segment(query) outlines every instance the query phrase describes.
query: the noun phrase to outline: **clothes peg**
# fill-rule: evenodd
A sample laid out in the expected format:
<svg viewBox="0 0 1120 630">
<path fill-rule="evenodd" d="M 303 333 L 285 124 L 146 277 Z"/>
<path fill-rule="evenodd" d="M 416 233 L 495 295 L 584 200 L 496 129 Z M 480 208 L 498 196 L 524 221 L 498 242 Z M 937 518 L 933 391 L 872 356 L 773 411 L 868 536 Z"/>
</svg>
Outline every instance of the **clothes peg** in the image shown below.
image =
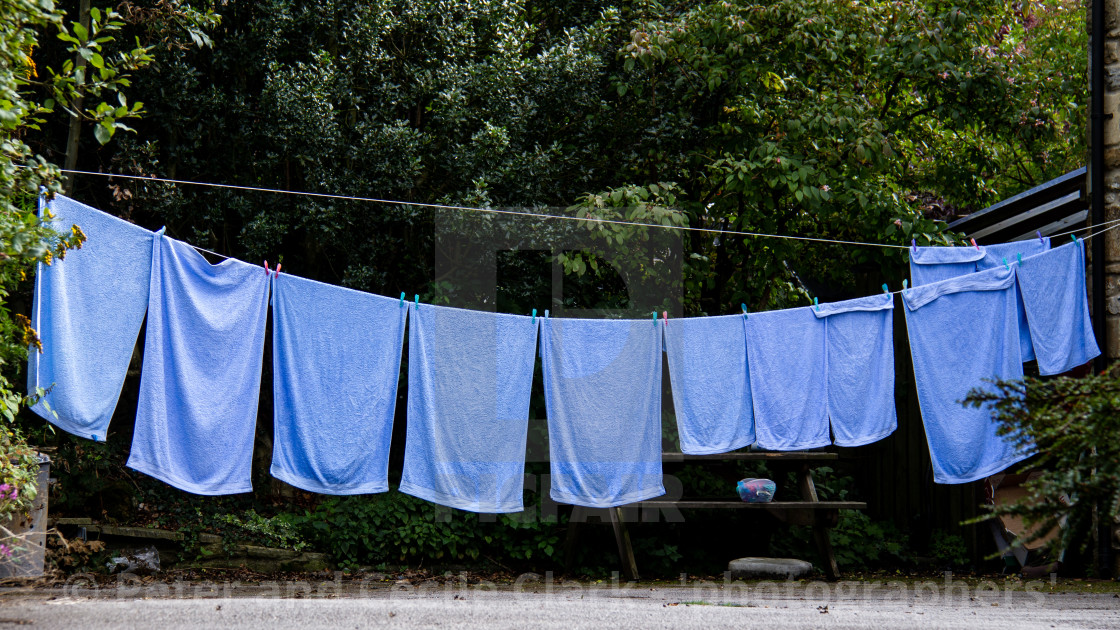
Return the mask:
<svg viewBox="0 0 1120 630">
<path fill-rule="evenodd" d="M 537 309 L 533 309 L 532 312 L 532 323 L 535 324 L 535 321 L 537 313 Z"/>
<path fill-rule="evenodd" d="M 1036 234 L 1038 237 L 1040 241 L 1040 243 L 1045 244 L 1045 241 L 1042 236 L 1040 232 L 1040 230 L 1036 230 Z"/>
<path fill-rule="evenodd" d="M 819 312 L 819 307 L 818 298 L 814 297 L 813 301 L 815 310 Z"/>
<path fill-rule="evenodd" d="M 741 303 L 741 308 L 743 312 L 744 318 L 748 318 L 749 314 L 749 312 L 746 304 L 745 303 Z"/>
<path fill-rule="evenodd" d="M 1074 243 L 1077 244 L 1078 242 L 1078 240 L 1075 234 L 1071 234 L 1071 237 Z"/>
<path fill-rule="evenodd" d="M 277 277 L 279 273 L 280 273 L 282 265 L 281 263 L 277 263 L 275 274 Z"/>
<path fill-rule="evenodd" d="M 916 239 L 912 238 L 912 250 L 915 254 L 917 251 Z"/>
<path fill-rule="evenodd" d="M 414 294 L 414 299 L 415 307 L 418 311 L 419 302 L 419 298 L 418 294 Z"/>
<path fill-rule="evenodd" d="M 663 311 L 663 321 L 665 326 L 667 326 L 667 311 Z"/>
<path fill-rule="evenodd" d="M 1021 268 L 1022 265 L 1022 254 L 1020 253 L 1017 254 L 1018 263 Z"/>
<path fill-rule="evenodd" d="M 883 292 L 885 293 L 889 293 L 889 289 L 888 285 L 884 283 L 882 286 Z"/>
<path fill-rule="evenodd" d="M 1002 261 L 1005 266 L 1005 268 L 1009 270 L 1010 268 L 1006 257 L 1005 256 L 1002 260 Z"/>
<path fill-rule="evenodd" d="M 903 282 L 903 290 L 907 290 L 908 288 L 908 280 L 904 279 Z"/>
<path fill-rule="evenodd" d="M 271 274 L 267 260 L 264 260 L 264 267 L 266 272 L 266 276 L 270 275 Z"/>
<path fill-rule="evenodd" d="M 544 312 L 544 318 L 549 318 L 550 316 L 550 311 L 546 309 Z"/>
<path fill-rule="evenodd" d="M 401 292 L 400 299 L 400 305 L 403 309 L 404 304 L 405 296 L 406 296 L 405 292 Z"/>
<path fill-rule="evenodd" d="M 974 238 L 971 238 L 970 241 L 973 246 L 979 251 L 979 248 Z"/>
<path fill-rule="evenodd" d="M 652 320 L 655 324 L 656 326 L 657 321 L 656 317 L 657 315 L 656 311 L 653 311 L 652 314 Z"/>
</svg>

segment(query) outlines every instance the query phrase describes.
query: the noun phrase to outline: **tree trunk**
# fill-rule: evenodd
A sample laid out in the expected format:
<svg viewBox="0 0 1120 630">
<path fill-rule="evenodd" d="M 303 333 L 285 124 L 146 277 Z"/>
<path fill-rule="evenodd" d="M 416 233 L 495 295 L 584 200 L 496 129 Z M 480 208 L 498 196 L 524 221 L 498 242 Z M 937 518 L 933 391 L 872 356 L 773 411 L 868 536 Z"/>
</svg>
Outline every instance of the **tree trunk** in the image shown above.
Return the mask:
<svg viewBox="0 0 1120 630">
<path fill-rule="evenodd" d="M 70 116 L 69 131 L 66 146 L 66 153 L 64 165 L 64 169 L 68 171 L 74 170 L 77 164 L 77 158 L 81 129 L 81 117 L 75 112 L 80 112 L 83 100 L 79 95 L 70 106 L 73 111 Z M 79 22 L 89 33 L 90 19 L 90 0 L 80 0 L 80 7 Z M 74 174 L 66 174 L 64 181 L 64 190 L 67 195 L 71 195 L 74 187 Z M 87 64 L 86 59 L 79 54 L 75 56 L 75 71 L 86 68 Z M 78 81 L 78 89 L 80 90 L 84 80 L 84 73 Z"/>
</svg>

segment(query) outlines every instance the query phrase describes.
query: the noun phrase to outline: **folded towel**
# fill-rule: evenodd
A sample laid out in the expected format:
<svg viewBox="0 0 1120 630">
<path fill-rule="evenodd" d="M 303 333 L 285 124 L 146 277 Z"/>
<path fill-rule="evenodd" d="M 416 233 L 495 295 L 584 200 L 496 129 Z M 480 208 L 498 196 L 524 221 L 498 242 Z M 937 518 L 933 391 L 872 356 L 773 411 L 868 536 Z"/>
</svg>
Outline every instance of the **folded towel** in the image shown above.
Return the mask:
<svg viewBox="0 0 1120 630">
<path fill-rule="evenodd" d="M 150 295 L 138 409 L 128 466 L 190 493 L 208 495 L 251 492 L 251 465 L 262 365 L 269 290 L 268 276 L 263 268 L 229 258 L 214 266 L 188 244 L 159 235 L 154 239 Z"/>
<path fill-rule="evenodd" d="M 408 398 L 408 420 L 401 491 L 441 505 L 477 512 L 497 513 L 522 511 L 529 406 L 535 360 L 538 324 L 530 317 L 467 310 L 422 304 L 412 309 L 409 331 Z"/>
<path fill-rule="evenodd" d="M 909 250 L 910 280 L 914 287 L 949 279 L 977 271 L 979 263 L 984 257 L 985 252 L 977 247 L 967 246 L 965 247 L 913 247 Z"/>
<path fill-rule="evenodd" d="M 747 366 L 744 325 L 746 319 L 741 315 L 673 319 L 665 325 L 665 342 L 681 451 L 690 454 L 713 454 L 729 452 L 749 445 L 755 441 L 754 420 Z"/>
<path fill-rule="evenodd" d="M 407 311 L 401 301 L 280 273 L 273 279 L 273 357 L 274 433 L 272 476 L 303 490 L 334 495 L 387 492 L 389 454 Z"/>
<path fill-rule="evenodd" d="M 1021 241 L 975 247 L 925 247 L 911 248 L 910 255 L 911 281 L 914 287 L 957 277 L 964 274 L 996 268 L 1017 261 L 1019 255 L 1026 258 L 1050 249 L 1050 239 L 1046 237 L 1041 239 L 1034 238 Z M 1035 360 L 1035 354 L 1021 296 L 1015 288 L 1020 336 L 1020 345 L 1023 361 Z"/>
<path fill-rule="evenodd" d="M 1018 329 L 1014 271 L 1001 267 L 903 291 L 905 313 L 919 402 L 931 456 L 935 483 L 949 484 L 975 481 L 1001 471 L 1033 454 L 1017 450 L 1011 442 L 997 435 L 990 408 L 965 407 L 960 402 L 973 388 L 989 388 L 984 379 L 1019 379 L 1023 374 Z"/>
<path fill-rule="evenodd" d="M 893 294 L 883 294 L 821 305 L 812 312 L 825 322 L 827 390 L 827 407 L 835 444 L 850 447 L 866 445 L 884 438 L 894 432 L 897 426 L 894 392 L 895 374 L 893 343 Z"/>
<path fill-rule="evenodd" d="M 103 440 L 116 406 L 147 308 L 153 233 L 60 195 L 46 204 L 54 218 L 48 224 L 58 232 L 69 233 L 72 225 L 78 225 L 88 238 L 81 249 L 68 251 L 64 259 L 55 259 L 51 265 L 38 264 L 31 320 L 41 339 L 43 351 L 29 350 L 27 392 L 34 393 L 36 387 L 53 388 L 32 410 L 68 433 L 95 440 Z"/>
<path fill-rule="evenodd" d="M 747 355 L 758 447 L 769 450 L 800 450 L 825 446 L 831 444 L 826 400 L 825 323 L 815 317 L 811 306 L 749 314 L 746 324 Z"/>
<path fill-rule="evenodd" d="M 542 323 L 541 353 L 548 421 L 551 459 L 551 497 L 558 502 L 591 507 L 613 507 L 660 496 L 665 492 L 662 482 L 660 394 L 661 380 L 662 323 L 646 320 L 544 319 Z"/>
<path fill-rule="evenodd" d="M 1100 354 L 1089 314 L 1086 286 L 1085 254 L 1081 243 L 1071 243 L 1024 259 L 1022 265 L 1017 267 L 1016 273 L 1037 357 L 1040 374 L 1047 375 L 1059 374 L 1087 362 Z"/>
</svg>

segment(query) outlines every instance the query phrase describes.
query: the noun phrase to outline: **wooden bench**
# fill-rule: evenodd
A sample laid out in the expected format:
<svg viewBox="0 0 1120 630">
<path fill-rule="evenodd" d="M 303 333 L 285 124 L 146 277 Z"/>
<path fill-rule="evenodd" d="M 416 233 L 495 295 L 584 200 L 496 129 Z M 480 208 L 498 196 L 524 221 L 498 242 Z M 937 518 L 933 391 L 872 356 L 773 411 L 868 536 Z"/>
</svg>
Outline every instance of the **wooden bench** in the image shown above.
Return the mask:
<svg viewBox="0 0 1120 630">
<path fill-rule="evenodd" d="M 580 525 L 586 521 L 588 516 L 605 512 L 614 532 L 624 574 L 630 580 L 639 580 L 639 575 L 626 524 L 625 511 L 639 510 L 656 515 L 665 510 L 721 509 L 740 509 L 768 513 L 786 524 L 812 526 L 814 540 L 825 562 L 824 570 L 829 580 L 837 580 L 840 574 L 827 530 L 837 525 L 840 509 L 866 509 L 866 503 L 853 501 L 822 501 L 818 498 L 811 469 L 838 460 L 838 454 L 829 452 L 805 451 L 801 452 L 736 452 L 713 455 L 688 455 L 680 453 L 662 453 L 663 464 L 677 464 L 709 461 L 730 462 L 764 461 L 778 471 L 794 466 L 801 500 L 797 501 L 780 500 L 767 503 L 746 503 L 737 498 L 719 499 L 655 499 L 604 510 L 575 506 L 570 519 L 566 545 L 566 563 L 570 568 Z M 776 496 L 783 496 L 780 487 Z"/>
</svg>

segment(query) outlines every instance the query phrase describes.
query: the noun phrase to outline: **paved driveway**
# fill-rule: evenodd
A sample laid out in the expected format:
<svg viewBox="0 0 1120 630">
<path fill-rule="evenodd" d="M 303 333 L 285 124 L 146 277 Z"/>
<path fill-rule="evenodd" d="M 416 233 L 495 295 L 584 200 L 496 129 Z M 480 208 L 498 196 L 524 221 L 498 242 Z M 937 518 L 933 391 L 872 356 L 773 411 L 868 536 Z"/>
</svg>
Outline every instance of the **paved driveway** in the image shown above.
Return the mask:
<svg viewBox="0 0 1120 630">
<path fill-rule="evenodd" d="M 565 630 L 585 628 L 671 628 L 675 630 L 721 628 L 1005 628 L 1012 630 L 1063 628 L 1120 628 L 1120 596 L 1112 593 L 1051 592 L 1046 582 L 1027 583 L 934 581 L 898 583 L 771 583 L 727 584 L 699 582 L 683 586 L 658 586 L 529 582 L 512 585 L 452 583 L 417 587 L 407 584 L 307 582 L 132 584 L 126 582 L 110 588 L 91 588 L 77 583 L 54 589 L 0 589 L 0 628 L 22 625 L 37 628 L 132 628 L 203 629 L 268 627 L 282 629 L 391 627 L 406 628 L 555 628 Z"/>
</svg>

